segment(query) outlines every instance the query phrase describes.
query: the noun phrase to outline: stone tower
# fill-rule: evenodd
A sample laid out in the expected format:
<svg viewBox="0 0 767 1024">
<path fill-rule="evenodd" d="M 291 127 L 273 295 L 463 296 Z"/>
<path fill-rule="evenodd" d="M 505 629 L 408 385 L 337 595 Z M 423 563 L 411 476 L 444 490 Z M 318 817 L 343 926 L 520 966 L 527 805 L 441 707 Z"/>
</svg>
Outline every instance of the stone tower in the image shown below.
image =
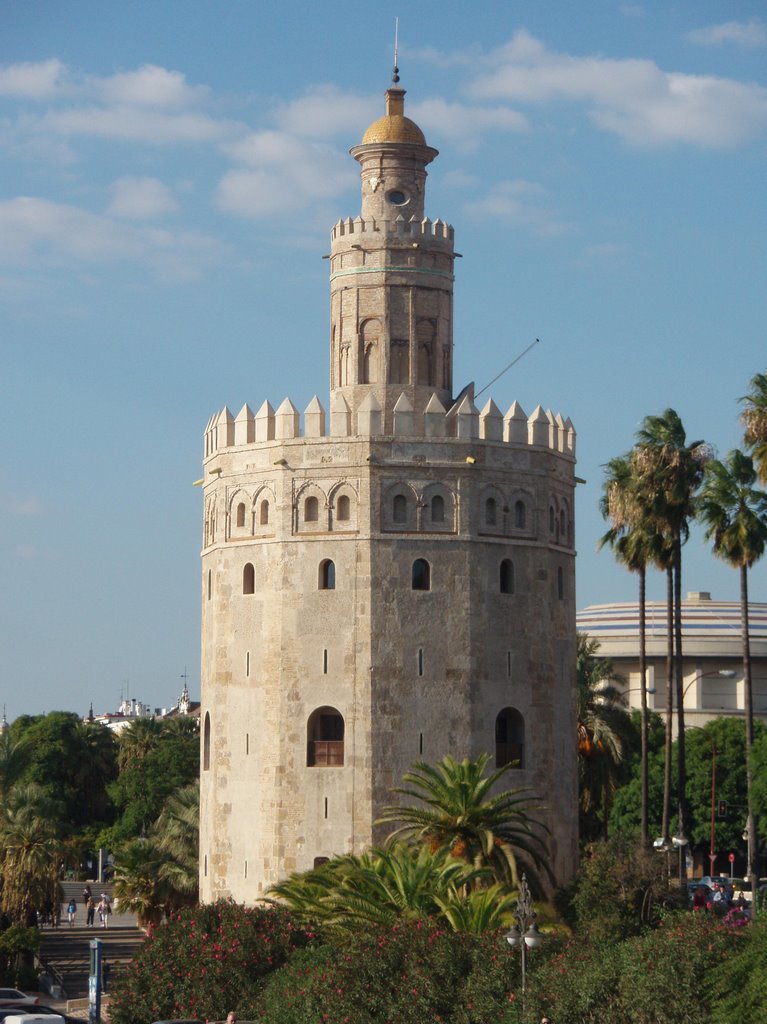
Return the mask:
<svg viewBox="0 0 767 1024">
<path fill-rule="evenodd" d="M 371 125 L 351 153 L 361 166 L 361 216 L 338 221 L 331 231 L 330 417 L 315 396 L 301 417 L 288 398 L 275 410 L 266 400 L 255 414 L 246 404 L 235 418 L 226 408 L 209 420 L 204 440 L 204 535 L 202 559 L 202 731 L 200 889 L 204 902 L 224 896 L 251 903 L 286 875 L 337 854 L 361 851 L 386 837 L 374 821 L 413 761 L 491 754 L 492 764 L 517 763 L 505 784 L 529 787 L 545 800 L 552 869 L 560 882 L 570 877 L 577 860 L 577 795 L 574 704 L 575 624 L 574 532 L 575 436 L 571 422 L 537 407 L 529 417 L 515 401 L 504 416 L 490 399 L 479 412 L 469 388 L 454 400 L 452 374 L 453 228 L 424 214 L 426 167 L 437 155 L 415 123 L 404 115 L 404 90 L 394 86 L 386 92 L 386 114 Z"/>
</svg>

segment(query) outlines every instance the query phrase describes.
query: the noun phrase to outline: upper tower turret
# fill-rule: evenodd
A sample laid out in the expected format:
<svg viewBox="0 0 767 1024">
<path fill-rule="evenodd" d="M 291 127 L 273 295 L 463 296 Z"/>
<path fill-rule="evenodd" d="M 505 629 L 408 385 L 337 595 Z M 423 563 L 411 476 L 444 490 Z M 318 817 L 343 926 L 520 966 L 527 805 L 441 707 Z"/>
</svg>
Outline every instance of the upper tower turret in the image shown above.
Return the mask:
<svg viewBox="0 0 767 1024">
<path fill-rule="evenodd" d="M 432 223 L 425 215 L 426 167 L 439 153 L 427 144 L 421 128 L 404 113 L 405 90 L 398 87 L 396 73 L 393 85 L 386 92 L 386 114 L 369 125 L 360 144 L 349 151 L 360 165 L 362 200 L 360 217 L 338 221 L 331 234 L 331 399 L 345 401 L 351 412 L 354 431 L 359 429 L 358 409 L 380 406 L 383 433 L 392 433 L 393 409 L 403 392 L 414 410 L 422 411 L 434 393 L 447 406 L 452 396 L 452 355 L 453 229 L 440 219 Z"/>
</svg>

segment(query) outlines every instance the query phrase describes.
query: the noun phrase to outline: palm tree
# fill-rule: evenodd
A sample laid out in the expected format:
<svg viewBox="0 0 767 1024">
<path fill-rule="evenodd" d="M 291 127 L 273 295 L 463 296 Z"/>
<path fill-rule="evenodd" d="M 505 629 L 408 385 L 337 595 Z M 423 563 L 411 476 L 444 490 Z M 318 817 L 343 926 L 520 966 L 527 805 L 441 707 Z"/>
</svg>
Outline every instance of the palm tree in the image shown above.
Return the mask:
<svg viewBox="0 0 767 1024">
<path fill-rule="evenodd" d="M 161 741 L 163 730 L 163 725 L 158 719 L 150 718 L 136 718 L 119 734 L 119 752 L 118 756 L 119 768 L 121 772 L 134 763 L 143 761 L 157 746 Z"/>
<path fill-rule="evenodd" d="M 762 484 L 767 485 L 767 374 L 756 374 L 750 381 L 751 391 L 739 400 L 746 405 L 740 417 L 744 427 L 744 444 L 751 453 L 755 462 L 758 478 Z"/>
<path fill-rule="evenodd" d="M 465 760 L 458 762 L 447 756 L 435 766 L 418 761 L 402 780 L 408 785 L 392 790 L 409 800 L 407 804 L 385 807 L 377 823 L 397 824 L 392 837 L 402 835 L 426 844 L 433 850 L 443 847 L 476 868 L 489 868 L 498 881 L 519 886 L 518 858 L 540 883 L 534 873 L 538 867 L 550 874 L 544 837 L 545 827 L 531 816 L 540 803 L 528 790 L 506 790 L 491 796 L 494 786 L 512 767 L 509 763 L 485 776 L 490 755 L 482 753 L 475 761 Z"/>
<path fill-rule="evenodd" d="M 140 928 L 159 923 L 165 910 L 166 894 L 159 878 L 159 872 L 164 856 L 150 839 L 139 838 L 120 848 L 117 854 L 113 879 L 115 896 L 119 903 L 121 910 L 136 914 Z"/>
<path fill-rule="evenodd" d="M 612 548 L 617 560 L 623 563 L 628 570 L 638 574 L 639 586 L 638 602 L 639 628 L 640 723 L 641 765 L 641 802 L 640 833 L 642 845 L 649 846 L 649 767 L 646 645 L 646 580 L 647 566 L 654 558 L 658 544 L 658 536 L 648 526 L 645 507 L 630 454 L 611 459 L 607 466 L 600 507 L 603 518 L 609 519 L 612 525 L 599 542 L 599 548 L 608 545 Z"/>
<path fill-rule="evenodd" d="M 271 894 L 287 905 L 293 918 L 309 925 L 320 926 L 327 935 L 347 934 L 372 925 L 389 927 L 401 918 L 419 919 L 442 918 L 455 930 L 477 933 L 505 924 L 513 904 L 513 894 L 496 884 L 480 889 L 474 886 L 476 879 L 490 877 L 489 869 L 475 869 L 463 860 L 453 857 L 447 848 L 432 850 L 426 845 L 393 841 L 383 848 L 372 850 L 360 856 L 350 855 L 338 858 L 304 874 L 296 874 L 273 888 Z"/>
<path fill-rule="evenodd" d="M 588 814 L 601 811 L 603 834 L 607 836 L 609 813 L 613 795 L 623 777 L 625 756 L 635 734 L 631 719 L 625 708 L 625 698 L 620 688 L 613 684 L 622 682 L 608 659 L 598 657 L 599 641 L 584 634 L 577 634 L 577 724 L 581 809 Z"/>
<path fill-rule="evenodd" d="M 751 457 L 736 449 L 730 452 L 724 461 L 714 460 L 708 464 L 705 481 L 699 501 L 699 517 L 706 527 L 706 539 L 712 541 L 715 554 L 740 572 L 740 597 L 746 728 L 746 773 L 749 845 L 749 876 L 752 882 L 755 908 L 758 877 L 756 866 L 757 841 L 752 792 L 754 727 L 750 649 L 748 594 L 748 570 L 763 555 L 767 541 L 767 494 L 755 488 L 757 474 Z"/>
<path fill-rule="evenodd" d="M 199 781 L 178 791 L 168 798 L 158 819 L 152 829 L 152 836 L 159 851 L 167 857 L 158 868 L 158 879 L 167 887 L 172 911 L 188 905 L 197 903 L 199 877 Z"/>
<path fill-rule="evenodd" d="M 685 741 L 681 603 L 682 599 L 682 566 L 681 549 L 689 533 L 689 522 L 694 514 L 694 496 L 702 481 L 706 462 L 710 455 L 710 447 L 703 441 L 688 443 L 681 419 L 673 409 L 667 409 L 661 416 L 647 416 L 637 434 L 634 463 L 640 477 L 643 495 L 648 504 L 649 521 L 667 541 L 671 552 L 671 574 L 673 586 L 673 640 L 675 693 L 677 705 L 678 827 L 680 835 L 686 835 L 688 814 L 686 791 L 686 756 Z M 671 685 L 670 675 L 667 685 Z"/>
<path fill-rule="evenodd" d="M 0 876 L 3 882 L 0 894 L 0 910 L 14 921 L 25 923 L 30 913 L 45 906 L 48 902 L 60 903 L 58 871 L 63 851 L 61 835 L 61 805 L 40 787 L 32 784 L 26 786 L 18 785 L 11 790 L 0 809 Z"/>
</svg>

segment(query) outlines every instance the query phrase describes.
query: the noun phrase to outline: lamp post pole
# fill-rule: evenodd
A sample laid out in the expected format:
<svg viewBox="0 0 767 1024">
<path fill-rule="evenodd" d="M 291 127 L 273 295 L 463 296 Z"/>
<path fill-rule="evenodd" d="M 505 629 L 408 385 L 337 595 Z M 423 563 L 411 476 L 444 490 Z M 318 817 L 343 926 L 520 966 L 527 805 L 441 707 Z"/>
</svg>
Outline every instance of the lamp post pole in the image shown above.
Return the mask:
<svg viewBox="0 0 767 1024">
<path fill-rule="evenodd" d="M 510 947 L 519 946 L 521 958 L 521 1005 L 523 1019 L 525 1012 L 526 974 L 526 962 L 527 948 L 535 948 L 540 945 L 543 940 L 543 936 L 535 925 L 536 915 L 525 874 L 523 874 L 520 882 L 519 893 L 514 911 L 512 913 L 515 923 L 505 937 Z"/>
</svg>

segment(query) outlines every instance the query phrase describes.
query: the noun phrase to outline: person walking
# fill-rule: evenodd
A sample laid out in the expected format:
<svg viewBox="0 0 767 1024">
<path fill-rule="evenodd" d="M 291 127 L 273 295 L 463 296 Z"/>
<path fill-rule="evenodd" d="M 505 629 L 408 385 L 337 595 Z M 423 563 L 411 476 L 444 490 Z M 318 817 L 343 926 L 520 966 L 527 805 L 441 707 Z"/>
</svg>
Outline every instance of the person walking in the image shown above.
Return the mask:
<svg viewBox="0 0 767 1024">
<path fill-rule="evenodd" d="M 67 912 L 69 927 L 74 929 L 77 907 L 76 901 L 73 896 L 68 903 Z"/>
<path fill-rule="evenodd" d="M 92 896 L 89 894 L 86 904 L 86 923 L 88 927 L 94 927 L 95 905 Z"/>
</svg>

